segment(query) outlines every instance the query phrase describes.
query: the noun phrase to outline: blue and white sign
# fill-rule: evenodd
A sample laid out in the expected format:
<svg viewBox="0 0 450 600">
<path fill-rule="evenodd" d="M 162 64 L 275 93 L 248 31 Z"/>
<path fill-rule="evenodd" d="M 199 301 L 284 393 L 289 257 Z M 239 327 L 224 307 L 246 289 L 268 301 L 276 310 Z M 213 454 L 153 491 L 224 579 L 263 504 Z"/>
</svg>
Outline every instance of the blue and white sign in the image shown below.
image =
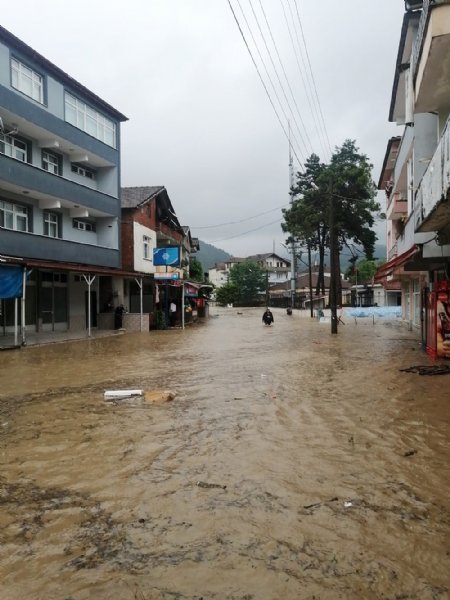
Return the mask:
<svg viewBox="0 0 450 600">
<path fill-rule="evenodd" d="M 155 248 L 153 250 L 153 261 L 155 266 L 178 266 L 180 263 L 180 250 L 178 246 L 173 246 L 175 247 Z"/>
<path fill-rule="evenodd" d="M 178 271 L 173 273 L 155 273 L 154 275 L 154 279 L 157 280 L 162 281 L 167 280 L 177 280 L 179 279 L 179 275 Z"/>
</svg>

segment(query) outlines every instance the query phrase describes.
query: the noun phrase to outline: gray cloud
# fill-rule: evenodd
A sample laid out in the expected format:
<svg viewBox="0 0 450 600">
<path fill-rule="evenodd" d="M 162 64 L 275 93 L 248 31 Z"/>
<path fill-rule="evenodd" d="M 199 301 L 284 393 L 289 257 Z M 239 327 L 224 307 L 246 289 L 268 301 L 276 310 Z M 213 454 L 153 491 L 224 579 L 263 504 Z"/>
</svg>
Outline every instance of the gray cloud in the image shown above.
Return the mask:
<svg viewBox="0 0 450 600">
<path fill-rule="evenodd" d="M 279 224 L 267 225 L 282 215 L 276 211 L 236 225 L 208 230 L 196 227 L 246 219 L 289 202 L 288 144 L 266 96 L 236 26 L 226 0 L 130 0 L 127 4 L 114 0 L 107 3 L 80 0 L 68 18 L 51 4 L 22 0 L 20 20 L 15 5 L 7 2 L 2 8 L 2 22 L 5 27 L 130 118 L 122 127 L 122 185 L 165 185 L 182 223 L 191 226 L 194 234 L 217 245 L 235 255 L 272 251 L 274 242 L 278 253 L 284 240 Z M 394 125 L 386 123 L 404 3 L 385 0 L 371 3 L 355 0 L 308 2 L 297 0 L 328 133 L 332 148 L 351 137 L 374 164 L 374 180 L 378 179 L 388 137 L 399 133 Z M 314 150 L 323 156 L 279 2 L 262 0 Z M 240 0 L 249 19 L 251 14 L 248 1 Z M 258 229 L 241 237 L 234 236 L 252 229 Z"/>
</svg>

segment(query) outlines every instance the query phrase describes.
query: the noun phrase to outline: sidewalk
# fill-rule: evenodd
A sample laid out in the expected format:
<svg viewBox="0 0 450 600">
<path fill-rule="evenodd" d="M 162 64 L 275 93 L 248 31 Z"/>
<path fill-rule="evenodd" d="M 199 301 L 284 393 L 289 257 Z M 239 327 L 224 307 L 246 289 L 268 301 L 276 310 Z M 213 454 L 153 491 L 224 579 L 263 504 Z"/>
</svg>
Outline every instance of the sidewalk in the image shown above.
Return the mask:
<svg viewBox="0 0 450 600">
<path fill-rule="evenodd" d="M 64 331 L 42 332 L 26 332 L 26 341 L 25 346 L 30 346 L 60 343 L 71 341 L 102 338 L 117 335 L 121 335 L 127 331 L 123 329 L 115 330 L 98 330 L 92 329 L 90 338 L 87 331 Z M 0 350 L 16 349 L 22 347 L 22 339 L 20 331 L 17 337 L 17 347 L 15 344 L 15 335 L 9 333 L 4 336 L 0 336 Z"/>
</svg>

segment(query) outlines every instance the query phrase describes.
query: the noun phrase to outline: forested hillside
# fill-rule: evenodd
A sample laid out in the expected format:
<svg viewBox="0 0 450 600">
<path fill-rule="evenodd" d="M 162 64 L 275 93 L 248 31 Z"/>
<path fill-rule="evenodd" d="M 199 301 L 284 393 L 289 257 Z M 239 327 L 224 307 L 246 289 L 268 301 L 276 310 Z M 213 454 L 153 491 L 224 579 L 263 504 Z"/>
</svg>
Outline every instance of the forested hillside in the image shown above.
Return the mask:
<svg viewBox="0 0 450 600">
<path fill-rule="evenodd" d="M 223 250 L 216 247 L 200 240 L 200 249 L 195 255 L 202 265 L 204 273 L 213 267 L 215 263 L 224 261 L 232 257 L 231 255 Z"/>
</svg>

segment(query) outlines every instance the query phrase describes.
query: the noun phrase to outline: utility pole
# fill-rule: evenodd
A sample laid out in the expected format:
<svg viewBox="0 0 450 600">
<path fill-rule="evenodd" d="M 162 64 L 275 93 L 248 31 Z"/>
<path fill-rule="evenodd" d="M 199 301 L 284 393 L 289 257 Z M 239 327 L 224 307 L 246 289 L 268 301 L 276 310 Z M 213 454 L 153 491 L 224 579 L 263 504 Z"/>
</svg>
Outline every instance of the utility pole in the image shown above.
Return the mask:
<svg viewBox="0 0 450 600">
<path fill-rule="evenodd" d="M 335 210 L 332 186 L 330 181 L 329 198 L 329 228 L 330 250 L 330 285 L 329 298 L 331 313 L 331 334 L 338 334 L 337 305 L 337 290 L 336 271 L 337 267 L 336 254 L 338 250 L 337 243 L 337 239 L 335 219 Z"/>
<path fill-rule="evenodd" d="M 295 241 L 292 235 L 291 246 L 291 253 L 292 257 L 291 266 L 291 308 L 294 309 L 295 307 L 296 281 L 296 270 L 295 265 L 296 261 L 295 252 Z M 293 159 L 292 154 L 292 150 L 290 136 L 290 123 L 288 123 L 289 127 L 289 192 L 291 209 L 293 205 L 293 197 L 291 191 L 293 187 L 294 183 Z"/>
<path fill-rule="evenodd" d="M 312 281 L 312 275 L 311 254 L 311 242 L 312 241 L 308 240 L 308 261 L 309 283 L 309 288 L 310 310 L 310 315 L 312 319 L 314 317 L 313 302 Z"/>
</svg>

